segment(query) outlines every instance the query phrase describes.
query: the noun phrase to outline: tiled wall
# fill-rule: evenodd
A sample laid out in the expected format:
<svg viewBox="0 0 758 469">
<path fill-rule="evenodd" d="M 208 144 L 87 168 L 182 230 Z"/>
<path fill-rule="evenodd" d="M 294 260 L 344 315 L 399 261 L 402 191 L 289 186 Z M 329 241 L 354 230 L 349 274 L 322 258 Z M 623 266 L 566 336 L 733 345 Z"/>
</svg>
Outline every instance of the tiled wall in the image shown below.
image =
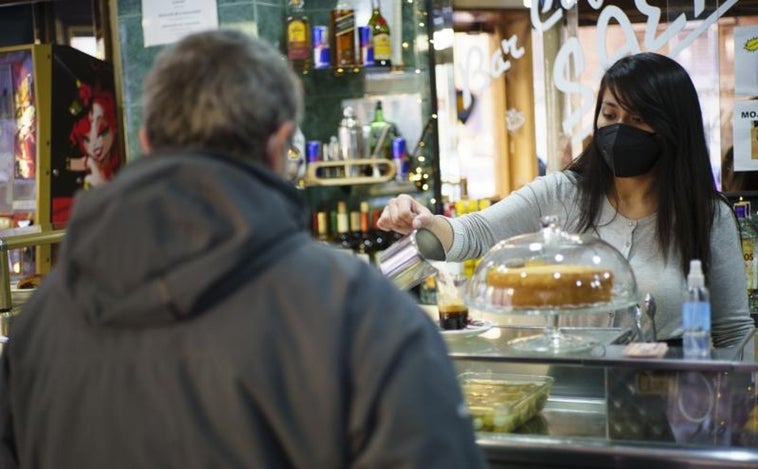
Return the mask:
<svg viewBox="0 0 758 469">
<path fill-rule="evenodd" d="M 141 9 L 141 0 L 117 0 L 118 35 L 120 42 L 120 58 L 123 70 L 123 103 L 126 132 L 127 160 L 139 157 L 138 133 L 141 120 L 141 86 L 146 74 L 161 46 L 144 48 Z M 363 73 L 346 75 L 336 79 L 330 71 L 320 70 L 309 74 L 304 79 L 306 115 L 302 129 L 307 138 L 325 141 L 336 131 L 340 116 L 342 99 L 360 97 L 365 94 L 365 78 Z M 217 0 L 219 26 L 238 28 L 268 40 L 277 47 L 281 46 L 286 5 L 287 0 Z M 312 25 L 329 24 L 329 12 L 336 5 L 336 0 L 305 0 L 306 10 Z M 401 0 L 403 24 L 402 30 L 403 38 L 414 38 L 418 26 L 414 11 L 418 3 Z M 424 68 L 424 63 L 415 58 L 413 48 L 402 51 L 404 63 Z M 428 90 L 418 90 L 428 98 Z M 359 0 L 366 3 L 368 9 L 369 0 Z M 428 107 L 427 98 L 423 106 Z"/>
</svg>

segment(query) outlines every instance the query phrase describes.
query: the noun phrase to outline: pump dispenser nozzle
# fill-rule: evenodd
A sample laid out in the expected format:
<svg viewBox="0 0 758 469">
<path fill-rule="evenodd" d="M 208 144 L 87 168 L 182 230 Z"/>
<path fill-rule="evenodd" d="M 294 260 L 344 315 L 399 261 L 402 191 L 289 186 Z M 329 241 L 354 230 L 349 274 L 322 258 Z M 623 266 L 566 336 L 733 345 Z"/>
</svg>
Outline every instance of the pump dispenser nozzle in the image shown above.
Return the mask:
<svg viewBox="0 0 758 469">
<path fill-rule="evenodd" d="M 702 269 L 702 264 L 700 260 L 690 260 L 690 266 L 689 273 L 687 277 L 687 284 L 688 288 L 700 288 L 705 286 L 705 280 L 704 275 Z"/>
</svg>

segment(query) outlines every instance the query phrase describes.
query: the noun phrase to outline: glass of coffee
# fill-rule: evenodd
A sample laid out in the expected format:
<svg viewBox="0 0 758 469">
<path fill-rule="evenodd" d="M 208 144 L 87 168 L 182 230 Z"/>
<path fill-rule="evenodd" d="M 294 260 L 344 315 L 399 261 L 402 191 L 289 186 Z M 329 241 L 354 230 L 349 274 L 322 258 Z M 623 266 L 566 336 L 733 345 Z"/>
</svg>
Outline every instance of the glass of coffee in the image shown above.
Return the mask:
<svg viewBox="0 0 758 469">
<path fill-rule="evenodd" d="M 464 298 L 469 278 L 462 274 L 451 274 L 443 271 L 439 271 L 436 280 L 437 287 L 436 298 L 438 310 L 440 327 L 444 330 L 456 330 L 463 329 L 467 326 L 468 318 L 468 308 L 464 302 Z"/>
</svg>

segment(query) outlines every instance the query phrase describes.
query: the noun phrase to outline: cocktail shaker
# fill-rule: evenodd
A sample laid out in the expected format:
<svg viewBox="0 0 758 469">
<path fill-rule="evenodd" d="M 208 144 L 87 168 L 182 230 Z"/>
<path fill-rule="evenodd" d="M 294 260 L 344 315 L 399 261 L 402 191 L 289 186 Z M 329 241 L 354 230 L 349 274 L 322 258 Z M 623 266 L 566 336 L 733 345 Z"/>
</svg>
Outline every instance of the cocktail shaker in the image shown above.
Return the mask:
<svg viewBox="0 0 758 469">
<path fill-rule="evenodd" d="M 346 106 L 343 110 L 343 116 L 338 128 L 338 138 L 340 154 L 341 159 L 347 161 L 362 159 L 364 150 L 363 129 L 361 124 L 356 116 L 355 111 L 352 106 Z M 359 176 L 359 167 L 354 165 L 349 167 L 347 176 L 352 177 Z"/>
</svg>

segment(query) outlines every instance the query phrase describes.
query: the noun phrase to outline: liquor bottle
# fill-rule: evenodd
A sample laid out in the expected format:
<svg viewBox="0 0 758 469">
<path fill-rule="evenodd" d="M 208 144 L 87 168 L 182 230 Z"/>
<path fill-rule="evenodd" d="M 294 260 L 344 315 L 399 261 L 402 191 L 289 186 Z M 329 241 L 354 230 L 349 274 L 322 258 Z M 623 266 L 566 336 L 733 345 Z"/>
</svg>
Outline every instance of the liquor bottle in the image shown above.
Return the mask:
<svg viewBox="0 0 758 469">
<path fill-rule="evenodd" d="M 315 214 L 315 227 L 314 231 L 315 239 L 320 242 L 325 243 L 329 243 L 330 239 L 328 229 L 328 218 L 327 213 L 323 211 L 320 211 Z"/>
<path fill-rule="evenodd" d="M 374 66 L 387 67 L 391 67 L 391 59 L 392 53 L 391 44 L 390 29 L 388 23 L 381 13 L 380 0 L 372 0 L 372 13 L 368 23 L 372 30 L 372 34 Z"/>
<path fill-rule="evenodd" d="M 370 123 L 370 140 L 369 142 L 370 154 L 372 158 L 380 158 L 391 159 L 391 143 L 393 138 L 397 136 L 396 126 L 391 122 L 386 121 L 384 117 L 382 101 L 380 99 L 376 104 L 373 119 Z"/>
<path fill-rule="evenodd" d="M 353 238 L 349 230 L 349 218 L 347 210 L 347 204 L 343 201 L 339 201 L 337 204 L 336 227 L 336 231 L 334 239 L 337 248 L 349 253 L 353 254 Z"/>
<path fill-rule="evenodd" d="M 285 32 L 286 36 L 285 41 L 288 59 L 296 70 L 302 71 L 306 71 L 311 68 L 312 58 L 312 52 L 311 29 L 309 21 L 304 11 L 304 0 L 289 0 Z"/>
<path fill-rule="evenodd" d="M 747 283 L 747 290 L 750 312 L 758 312 L 758 232 L 750 221 L 751 206 L 750 202 L 739 202 L 734 204 L 734 209 L 738 222 L 740 230 L 741 245 L 744 262 L 744 266 Z"/>
<path fill-rule="evenodd" d="M 351 210 L 349 213 L 349 222 L 351 239 L 350 240 L 350 245 L 355 255 L 366 262 L 370 262 L 369 254 L 361 250 L 361 216 L 359 211 L 355 210 Z"/>
<path fill-rule="evenodd" d="M 355 38 L 355 10 L 344 0 L 339 0 L 336 6 L 331 12 L 331 26 L 330 30 L 332 35 L 332 65 L 335 67 L 351 67 L 355 65 L 356 61 Z"/>
<path fill-rule="evenodd" d="M 380 253 L 389 247 L 392 241 L 392 233 L 382 230 L 378 225 L 378 221 L 381 216 L 383 208 L 378 208 L 373 211 L 372 218 L 372 224 L 371 222 L 374 250 L 374 256 L 376 260 L 379 257 Z"/>
<path fill-rule="evenodd" d="M 371 232 L 370 210 L 368 202 L 362 201 L 359 206 L 360 210 L 360 235 L 358 249 L 358 255 L 367 257 L 368 262 L 374 263 L 375 247 L 373 234 Z"/>
<path fill-rule="evenodd" d="M 704 282 L 704 277 L 700 260 L 690 260 L 690 270 L 687 277 L 687 291 L 682 308 L 683 338 L 683 349 L 684 357 L 688 359 L 705 359 L 710 358 L 710 340 L 711 320 L 709 294 Z"/>
</svg>

